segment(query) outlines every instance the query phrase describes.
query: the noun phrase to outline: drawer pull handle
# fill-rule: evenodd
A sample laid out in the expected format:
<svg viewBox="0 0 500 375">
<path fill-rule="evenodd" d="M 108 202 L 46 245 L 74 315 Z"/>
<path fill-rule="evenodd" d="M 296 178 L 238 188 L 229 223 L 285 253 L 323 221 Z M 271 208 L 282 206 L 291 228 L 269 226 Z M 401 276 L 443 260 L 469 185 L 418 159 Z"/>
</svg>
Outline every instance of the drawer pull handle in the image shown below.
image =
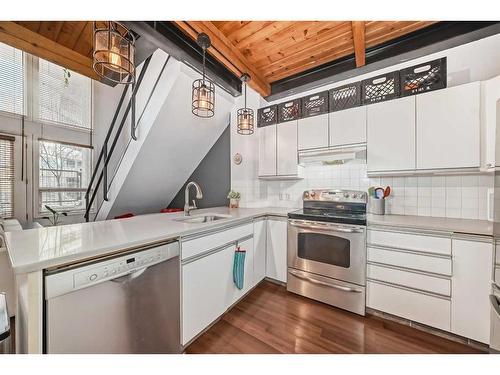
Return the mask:
<svg viewBox="0 0 500 375">
<path fill-rule="evenodd" d="M 309 277 L 305 276 L 301 274 L 296 271 L 289 271 L 290 274 L 298 278 L 303 280 L 308 281 L 314 284 L 330 287 L 341 290 L 347 292 L 361 293 L 363 291 L 358 289 L 342 286 L 335 284 L 325 282 Z"/>
</svg>

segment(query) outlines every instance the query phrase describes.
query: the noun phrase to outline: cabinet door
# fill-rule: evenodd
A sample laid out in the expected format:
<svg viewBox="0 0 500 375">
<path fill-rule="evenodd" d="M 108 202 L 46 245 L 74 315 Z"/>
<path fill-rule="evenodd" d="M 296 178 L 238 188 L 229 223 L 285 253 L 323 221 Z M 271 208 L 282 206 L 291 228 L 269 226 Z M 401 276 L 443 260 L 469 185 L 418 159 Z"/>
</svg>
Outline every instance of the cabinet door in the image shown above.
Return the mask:
<svg viewBox="0 0 500 375">
<path fill-rule="evenodd" d="M 374 171 L 386 171 L 409 170 L 415 169 L 415 96 L 408 97 L 375 104 L 367 106 L 367 169 L 369 172 Z"/>
<path fill-rule="evenodd" d="M 277 175 L 297 175 L 298 171 L 298 154 L 297 156 L 298 148 L 297 121 L 292 121 L 286 122 L 277 125 Z"/>
<path fill-rule="evenodd" d="M 287 220 L 276 220 L 268 219 L 267 234 L 266 273 L 267 277 L 283 282 L 286 282 L 287 276 Z"/>
<path fill-rule="evenodd" d="M 242 250 L 246 251 L 244 270 L 244 281 L 242 290 L 238 289 L 234 283 L 233 276 L 233 270 L 235 247 L 232 248 L 224 265 L 229 265 L 228 267 L 220 268 L 219 272 L 226 273 L 225 292 L 225 298 L 224 311 L 230 307 L 252 288 L 253 280 L 253 269 L 254 265 L 253 258 L 253 237 L 238 244 Z"/>
<path fill-rule="evenodd" d="M 276 169 L 277 165 L 277 142 L 276 125 L 271 125 L 267 126 L 258 128 L 259 140 L 259 170 L 258 172 L 259 176 L 271 176 L 276 175 L 277 171 Z"/>
<path fill-rule="evenodd" d="M 330 146 L 336 146 L 353 144 L 366 142 L 366 106 L 358 107 L 330 113 L 330 120 L 329 124 L 330 128 Z"/>
<path fill-rule="evenodd" d="M 419 95 L 416 97 L 417 119 L 416 129 L 417 137 L 417 169 L 462 168 L 480 166 L 480 81 Z"/>
<path fill-rule="evenodd" d="M 266 254 L 267 226 L 267 220 L 265 219 L 254 222 L 254 264 L 253 277 L 254 275 L 253 285 L 255 285 L 265 278 L 266 274 Z"/>
<path fill-rule="evenodd" d="M 215 320 L 225 311 L 226 289 L 228 274 L 227 270 L 231 268 L 232 255 L 234 252 L 234 246 L 230 246 L 225 249 L 182 266 L 182 306 L 183 320 L 182 341 L 184 345 L 192 339 Z"/>
<path fill-rule="evenodd" d="M 492 273 L 492 255 L 493 247 L 491 243 L 480 242 L 461 240 L 453 240 L 452 244 L 453 248 L 452 304 L 451 325 L 451 329 L 453 333 L 485 343 L 489 344 L 490 334 L 490 306 L 489 301 L 490 287 L 490 281 Z"/>
<path fill-rule="evenodd" d="M 328 114 L 324 114 L 298 120 L 298 149 L 300 150 L 320 148 L 328 147 L 329 132 L 328 125 Z"/>
</svg>

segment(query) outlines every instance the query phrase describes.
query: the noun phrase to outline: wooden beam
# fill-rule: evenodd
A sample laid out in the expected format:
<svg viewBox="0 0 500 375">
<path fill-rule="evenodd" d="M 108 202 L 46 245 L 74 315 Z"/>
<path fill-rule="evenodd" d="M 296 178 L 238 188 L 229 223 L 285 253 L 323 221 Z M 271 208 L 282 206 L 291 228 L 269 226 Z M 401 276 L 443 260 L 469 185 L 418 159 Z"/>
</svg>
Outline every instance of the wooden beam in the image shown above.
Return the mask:
<svg viewBox="0 0 500 375">
<path fill-rule="evenodd" d="M 0 23 L 0 42 L 7 44 L 24 51 L 67 68 L 81 74 L 96 80 L 100 80 L 99 76 L 94 71 L 92 65 L 92 59 L 82 55 L 68 48 L 45 37 L 22 26 L 13 22 L 4 21 Z"/>
<path fill-rule="evenodd" d="M 356 67 L 360 67 L 365 65 L 365 21 L 352 21 L 352 29 L 354 48 L 355 55 Z"/>
<path fill-rule="evenodd" d="M 216 26 L 211 21 L 174 21 L 175 24 L 184 32 L 191 37 L 196 40 L 198 33 L 204 32 L 210 37 L 212 45 L 207 51 L 231 71 L 235 75 L 240 76 L 244 73 L 249 74 L 252 78 L 248 85 L 264 97 L 270 95 L 270 85 L 260 72 L 253 68 L 246 58 Z"/>
</svg>

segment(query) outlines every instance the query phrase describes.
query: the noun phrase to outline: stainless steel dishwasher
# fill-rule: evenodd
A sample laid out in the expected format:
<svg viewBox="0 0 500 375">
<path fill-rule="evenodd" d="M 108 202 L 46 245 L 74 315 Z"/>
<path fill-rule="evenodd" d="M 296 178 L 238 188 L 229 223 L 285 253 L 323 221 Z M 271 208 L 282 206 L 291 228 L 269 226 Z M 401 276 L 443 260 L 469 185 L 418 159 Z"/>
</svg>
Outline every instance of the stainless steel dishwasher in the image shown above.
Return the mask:
<svg viewBox="0 0 500 375">
<path fill-rule="evenodd" d="M 180 353 L 182 350 L 180 342 L 180 278 L 179 245 L 178 241 L 141 248 L 129 253 L 100 259 L 47 271 L 44 278 L 45 296 L 44 321 L 44 353 Z"/>
</svg>

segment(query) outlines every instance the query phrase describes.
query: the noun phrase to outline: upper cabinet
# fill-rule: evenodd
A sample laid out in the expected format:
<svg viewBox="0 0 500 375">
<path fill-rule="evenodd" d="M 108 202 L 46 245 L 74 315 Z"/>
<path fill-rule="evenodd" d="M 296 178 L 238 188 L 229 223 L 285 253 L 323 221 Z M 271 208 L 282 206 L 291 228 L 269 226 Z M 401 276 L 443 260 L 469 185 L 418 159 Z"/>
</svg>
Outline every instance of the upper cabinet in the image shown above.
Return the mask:
<svg viewBox="0 0 500 375">
<path fill-rule="evenodd" d="M 415 95 L 403 98 L 379 103 L 367 106 L 367 168 L 368 172 L 411 170 L 415 170 Z"/>
<path fill-rule="evenodd" d="M 275 176 L 277 173 L 277 126 L 278 125 L 274 124 L 261 127 L 258 127 L 259 147 L 259 168 L 258 173 L 259 177 L 270 176 Z"/>
<path fill-rule="evenodd" d="M 277 176 L 295 176 L 299 174 L 298 155 L 298 143 L 297 124 L 297 120 L 287 122 L 278 124 L 277 127 Z"/>
<path fill-rule="evenodd" d="M 481 165 L 484 170 L 491 170 L 496 166 L 500 166 L 500 133 L 496 131 L 500 128 L 500 75 L 489 80 L 481 82 L 481 131 L 483 135 L 481 139 Z"/>
<path fill-rule="evenodd" d="M 328 113 L 321 115 L 299 119 L 298 122 L 298 150 L 304 150 L 328 147 L 329 125 Z"/>
<path fill-rule="evenodd" d="M 416 134 L 417 160 L 416 165 L 417 169 L 479 168 L 480 164 L 480 81 L 428 93 L 416 96 Z M 398 138 L 390 137 L 393 139 L 399 142 Z"/>
<path fill-rule="evenodd" d="M 364 106 L 329 113 L 329 145 L 334 146 L 349 145 L 362 143 L 366 143 L 366 137 L 367 107 Z"/>
</svg>

